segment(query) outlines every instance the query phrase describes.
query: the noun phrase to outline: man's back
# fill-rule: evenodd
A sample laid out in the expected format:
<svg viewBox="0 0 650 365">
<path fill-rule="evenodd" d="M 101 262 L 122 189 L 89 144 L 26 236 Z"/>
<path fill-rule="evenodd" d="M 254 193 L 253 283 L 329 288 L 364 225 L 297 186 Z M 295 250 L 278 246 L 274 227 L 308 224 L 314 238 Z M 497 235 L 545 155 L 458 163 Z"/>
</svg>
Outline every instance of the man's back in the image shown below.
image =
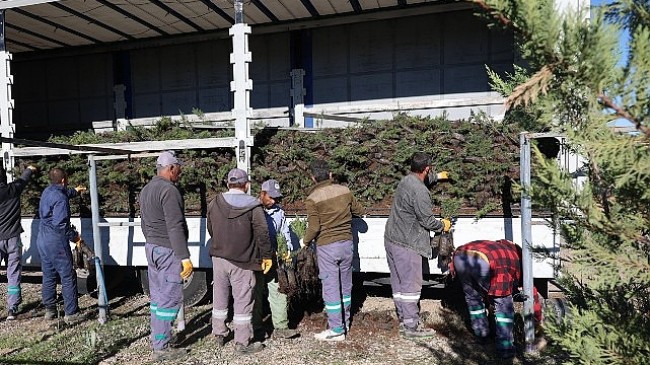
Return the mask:
<svg viewBox="0 0 650 365">
<path fill-rule="evenodd" d="M 248 270 L 258 270 L 260 261 L 264 257 L 271 257 L 269 233 L 265 213 L 259 201 L 248 194 L 241 193 L 237 194 L 231 193 L 220 194 L 208 205 L 207 220 L 208 230 L 212 238 L 210 256 L 224 258 L 232 261 L 235 265 Z"/>
<path fill-rule="evenodd" d="M 318 227 L 312 227 L 315 225 L 309 224 L 308 229 L 304 238 L 306 242 L 316 239 L 318 245 L 321 245 L 343 240 L 352 240 L 351 225 L 352 215 L 360 216 L 365 214 L 365 210 L 356 200 L 347 187 L 338 184 L 334 184 L 329 180 L 325 180 L 315 185 L 312 189 L 306 201 L 306 205 L 308 217 L 318 217 Z"/>
<path fill-rule="evenodd" d="M 0 239 L 7 239 L 16 236 L 23 232 L 20 222 L 21 214 L 20 196 L 22 192 L 27 184 L 32 172 L 30 169 L 25 169 L 21 177 L 10 183 L 0 183 Z"/>
</svg>

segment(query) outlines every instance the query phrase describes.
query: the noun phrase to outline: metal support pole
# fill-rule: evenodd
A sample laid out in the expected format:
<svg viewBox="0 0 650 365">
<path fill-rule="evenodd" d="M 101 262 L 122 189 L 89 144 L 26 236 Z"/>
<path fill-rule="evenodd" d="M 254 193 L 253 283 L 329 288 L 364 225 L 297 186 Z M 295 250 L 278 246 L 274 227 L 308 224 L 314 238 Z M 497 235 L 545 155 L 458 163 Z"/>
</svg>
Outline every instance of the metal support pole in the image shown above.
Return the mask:
<svg viewBox="0 0 650 365">
<path fill-rule="evenodd" d="M 534 316 L 533 277 L 532 234 L 531 228 L 532 218 L 532 207 L 530 194 L 531 180 L 531 149 L 529 135 L 525 132 L 520 134 L 520 181 L 523 189 L 521 199 L 521 216 L 522 250 L 523 290 L 526 297 L 523 308 L 524 326 L 526 349 L 527 352 L 534 351 L 533 344 L 535 339 Z"/>
<path fill-rule="evenodd" d="M 251 28 L 243 22 L 244 18 L 243 13 L 243 4 L 242 0 L 236 0 L 234 4 L 235 6 L 235 22 L 228 33 L 232 36 L 233 46 L 233 51 L 230 56 L 230 62 L 233 66 L 233 80 L 231 83 L 231 90 L 234 94 L 234 106 L 232 112 L 235 122 L 235 142 L 234 146 L 236 151 L 237 167 L 249 173 L 250 169 L 250 156 L 253 139 L 250 133 L 249 122 L 251 113 L 250 102 L 250 93 L 253 87 L 252 80 L 249 79 L 249 64 L 252 60 L 252 56 L 248 49 L 248 35 L 251 34 Z"/>
<path fill-rule="evenodd" d="M 290 74 L 292 81 L 292 87 L 290 93 L 291 98 L 292 102 L 293 118 L 293 122 L 294 126 L 299 127 L 305 127 L 304 106 L 304 96 L 306 95 L 306 91 L 304 87 L 304 81 L 305 71 L 302 69 L 295 69 L 290 72 Z"/>
<path fill-rule="evenodd" d="M 6 49 L 5 42 L 5 9 L 0 10 L 0 134 L 2 137 L 13 138 L 15 130 L 15 126 L 12 121 L 13 101 L 11 94 L 11 87 L 13 80 L 10 69 L 11 55 Z M 3 142 L 2 147 L 3 166 L 7 175 L 7 182 L 13 181 L 13 177 L 12 170 L 14 166 L 13 143 Z"/>
<path fill-rule="evenodd" d="M 96 273 L 98 292 L 98 299 L 99 317 L 98 319 L 101 324 L 105 324 L 108 319 L 108 303 L 106 290 L 104 282 L 99 280 L 99 278 L 103 278 L 103 272 L 102 268 L 103 260 L 103 251 L 100 228 L 99 199 L 98 201 L 97 173 L 95 157 L 92 153 L 88 157 L 90 169 L 89 174 L 91 204 L 93 235 L 93 247 L 95 255 L 99 260 L 96 263 Z"/>
</svg>

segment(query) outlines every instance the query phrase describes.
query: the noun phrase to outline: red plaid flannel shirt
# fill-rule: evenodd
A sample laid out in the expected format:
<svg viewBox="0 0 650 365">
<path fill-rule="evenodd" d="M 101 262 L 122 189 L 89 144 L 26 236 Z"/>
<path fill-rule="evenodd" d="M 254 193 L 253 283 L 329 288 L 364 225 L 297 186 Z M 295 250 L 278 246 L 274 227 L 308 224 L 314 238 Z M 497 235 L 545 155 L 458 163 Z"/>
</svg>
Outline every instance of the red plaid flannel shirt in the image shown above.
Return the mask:
<svg viewBox="0 0 650 365">
<path fill-rule="evenodd" d="M 501 297 L 511 295 L 514 289 L 520 285 L 521 279 L 521 248 L 515 244 L 507 240 L 489 241 L 491 240 L 476 240 L 468 243 L 457 248 L 457 252 L 472 250 L 484 253 L 488 258 L 491 273 L 490 284 L 488 295 L 492 296 Z"/>
</svg>

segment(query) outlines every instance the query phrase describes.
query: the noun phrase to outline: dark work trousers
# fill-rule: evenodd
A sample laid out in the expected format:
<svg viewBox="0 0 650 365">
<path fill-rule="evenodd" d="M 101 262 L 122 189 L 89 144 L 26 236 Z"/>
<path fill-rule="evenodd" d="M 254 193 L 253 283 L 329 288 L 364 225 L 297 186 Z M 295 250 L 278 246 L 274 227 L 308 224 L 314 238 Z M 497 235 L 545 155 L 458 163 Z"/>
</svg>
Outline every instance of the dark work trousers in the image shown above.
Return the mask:
<svg viewBox="0 0 650 365">
<path fill-rule="evenodd" d="M 335 332 L 340 333 L 344 332 L 350 325 L 351 294 L 352 290 L 352 275 L 353 243 L 350 239 L 317 246 L 317 258 L 319 270 L 319 277 L 322 283 L 322 293 L 328 320 L 328 325 L 329 329 Z"/>
<path fill-rule="evenodd" d="M 2 261 L 6 262 L 8 287 L 7 292 L 7 308 L 13 310 L 16 312 L 22 301 L 21 292 L 22 250 L 22 246 L 19 235 L 11 238 L 3 240 L 0 240 L 0 265 Z"/>
<path fill-rule="evenodd" d="M 404 247 L 385 241 L 385 245 L 386 255 L 390 272 L 390 279 L 393 298 L 399 320 L 407 329 L 415 329 L 419 323 L 419 302 L 421 294 L 423 276 L 422 271 L 423 261 L 423 257 L 414 251 Z"/>
<path fill-rule="evenodd" d="M 476 336 L 483 338 L 489 336 L 489 325 L 484 300 L 490 286 L 490 269 L 489 262 L 477 255 L 461 251 L 454 254 L 454 266 L 457 277 L 461 282 L 469 311 L 472 328 Z M 512 296 L 498 297 L 489 296 L 490 303 L 495 306 L 496 329 L 496 349 L 503 356 L 509 356 L 514 354 L 513 326 L 514 322 L 514 308 Z"/>
<path fill-rule="evenodd" d="M 235 343 L 241 344 L 247 346 L 253 337 L 252 318 L 254 303 L 254 293 L 256 282 L 255 271 L 243 269 L 233 264 L 227 259 L 216 257 L 212 257 L 213 269 L 213 299 L 212 322 L 212 334 L 217 335 L 226 336 L 229 332 L 225 322 L 228 315 L 228 307 L 230 295 L 230 290 L 232 287 L 233 305 L 233 316 L 234 338 Z"/>
<path fill-rule="evenodd" d="M 253 325 L 255 330 L 263 329 L 264 307 L 265 301 L 268 299 L 274 329 L 288 329 L 288 300 L 287 295 L 279 292 L 279 284 L 277 278 L 277 269 L 275 265 L 268 274 L 264 274 L 260 271 L 256 272 L 256 282 L 254 298 L 255 301 L 253 313 Z"/>
<path fill-rule="evenodd" d="M 77 292 L 77 288 L 76 273 L 73 267 L 73 263 L 72 254 L 69 241 L 65 236 L 44 225 L 40 225 L 37 242 L 38 249 L 41 261 L 42 275 L 43 275 L 42 294 L 43 305 L 47 308 L 56 308 L 56 279 L 57 275 L 60 277 L 64 302 L 64 311 L 66 315 L 76 314 L 79 310 Z"/>
<path fill-rule="evenodd" d="M 172 249 L 150 243 L 146 243 L 145 247 L 148 266 L 148 275 L 150 295 L 151 329 L 151 337 L 152 345 L 154 350 L 161 350 L 167 348 L 171 338 L 172 328 L 172 323 L 177 317 L 183 298 L 183 283 L 180 275 L 182 266 L 181 260 L 176 257 Z"/>
</svg>

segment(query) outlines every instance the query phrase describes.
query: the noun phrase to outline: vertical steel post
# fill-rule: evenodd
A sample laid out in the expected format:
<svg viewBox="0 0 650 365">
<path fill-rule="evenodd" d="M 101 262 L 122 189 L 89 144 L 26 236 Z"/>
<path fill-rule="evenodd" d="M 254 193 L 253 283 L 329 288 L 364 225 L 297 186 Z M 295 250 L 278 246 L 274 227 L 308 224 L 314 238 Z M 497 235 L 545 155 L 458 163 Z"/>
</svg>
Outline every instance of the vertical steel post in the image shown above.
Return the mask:
<svg viewBox="0 0 650 365">
<path fill-rule="evenodd" d="M 94 155 L 90 154 L 88 158 L 90 168 L 89 175 L 92 218 L 93 236 L 93 246 L 94 252 L 99 261 L 96 261 L 96 273 L 98 293 L 99 322 L 102 324 L 106 323 L 108 318 L 107 312 L 108 308 L 106 288 L 104 281 L 100 282 L 99 278 L 103 278 L 102 263 L 103 265 L 103 251 L 100 227 L 99 225 L 100 221 L 98 193 L 96 163 Z"/>
<path fill-rule="evenodd" d="M 15 126 L 12 119 L 13 101 L 11 94 L 11 87 L 13 80 L 10 69 L 11 55 L 6 49 L 5 40 L 5 10 L 0 10 L 0 133 L 3 137 L 14 138 Z M 7 182 L 13 181 L 13 177 L 12 170 L 14 166 L 13 143 L 2 142 L 2 150 L 3 166 L 7 175 Z"/>
<path fill-rule="evenodd" d="M 523 189 L 521 198 L 522 265 L 523 273 L 523 290 L 526 297 L 523 309 L 525 341 L 526 345 L 526 352 L 533 351 L 533 344 L 535 337 L 534 319 L 533 276 L 532 233 L 531 229 L 532 219 L 532 206 L 530 194 L 531 180 L 531 150 L 530 141 L 527 132 L 520 133 L 520 181 Z"/>
<path fill-rule="evenodd" d="M 237 162 L 237 167 L 249 173 L 250 169 L 250 156 L 253 139 L 250 133 L 249 120 L 251 114 L 250 101 L 250 93 L 253 87 L 252 80 L 249 79 L 249 64 L 252 60 L 252 56 L 248 49 L 248 35 L 251 34 L 251 28 L 244 23 L 243 0 L 235 0 L 235 22 L 228 33 L 232 36 L 233 46 L 233 51 L 230 56 L 230 62 L 233 66 L 233 80 L 231 83 L 231 90 L 234 94 L 234 102 L 232 115 L 235 120 L 235 146 Z"/>
<path fill-rule="evenodd" d="M 290 73 L 292 81 L 292 87 L 290 91 L 290 96 L 292 101 L 293 119 L 294 126 L 299 127 L 305 127 L 304 108 L 304 97 L 306 94 L 306 90 L 304 87 L 304 82 L 305 70 L 301 69 L 293 69 Z"/>
</svg>

